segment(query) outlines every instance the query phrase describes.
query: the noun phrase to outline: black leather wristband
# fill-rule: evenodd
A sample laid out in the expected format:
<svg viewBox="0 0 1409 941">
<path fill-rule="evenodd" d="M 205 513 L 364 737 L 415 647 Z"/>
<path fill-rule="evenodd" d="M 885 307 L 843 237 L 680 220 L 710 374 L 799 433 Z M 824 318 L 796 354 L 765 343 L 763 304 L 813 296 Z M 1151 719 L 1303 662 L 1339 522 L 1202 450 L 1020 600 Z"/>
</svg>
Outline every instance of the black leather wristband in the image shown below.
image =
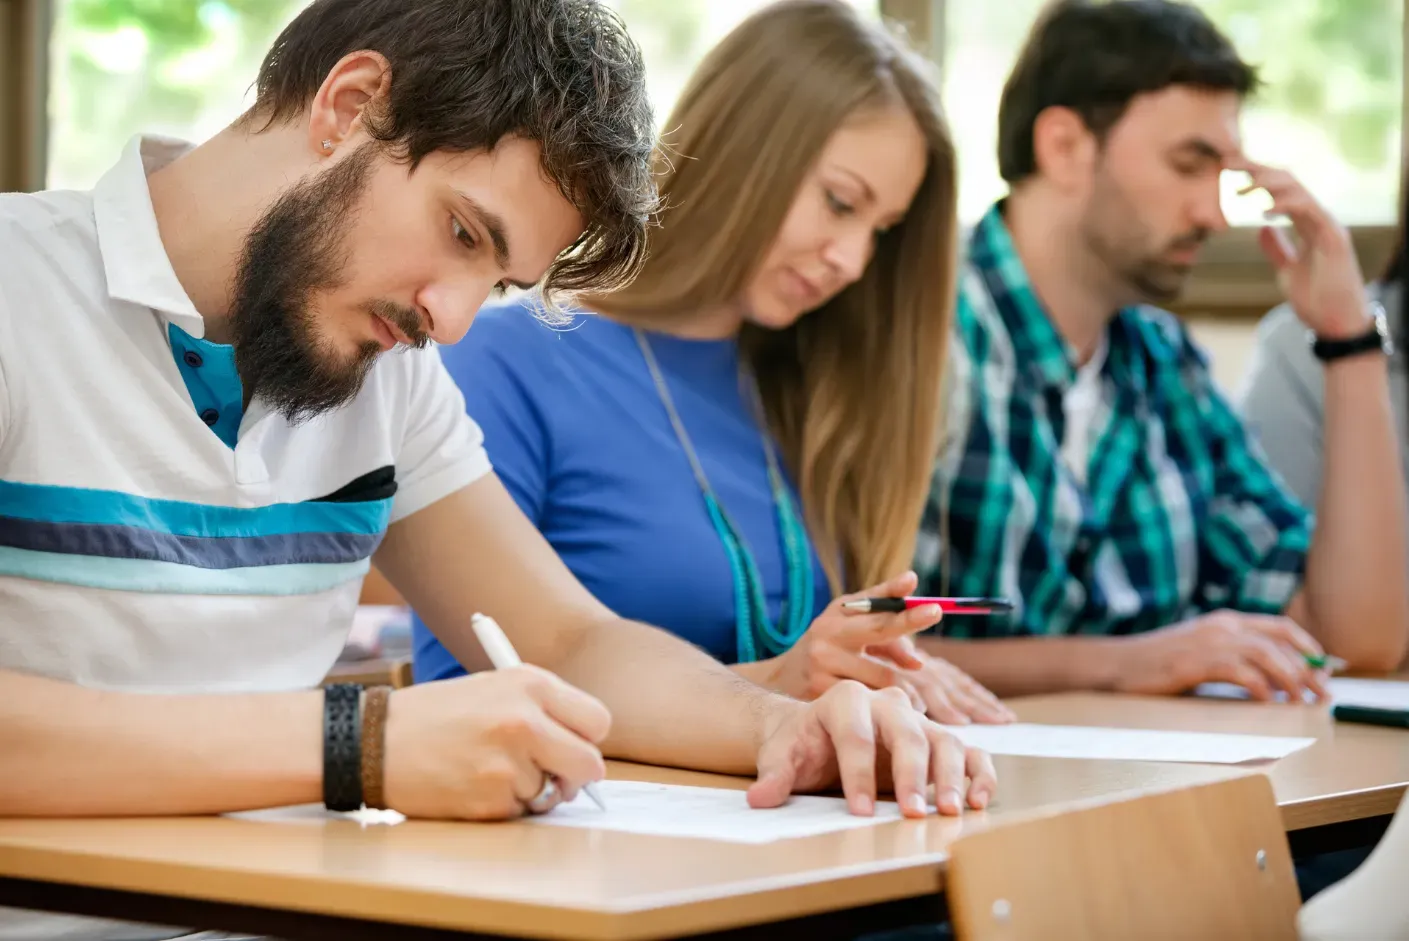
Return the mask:
<svg viewBox="0 0 1409 941">
<path fill-rule="evenodd" d="M 1336 360 L 1371 352 L 1383 353 L 1388 356 L 1393 355 L 1394 349 L 1383 306 L 1377 302 L 1372 302 L 1370 306 L 1371 319 L 1369 327 L 1365 333 L 1350 338 L 1324 339 L 1313 334 L 1309 337 L 1313 354 L 1319 360 L 1328 363 Z"/>
<path fill-rule="evenodd" d="M 361 776 L 361 723 L 360 708 L 361 686 L 354 684 L 334 684 L 325 688 L 324 714 L 323 801 L 328 810 L 343 812 L 359 810 L 363 803 Z"/>
</svg>

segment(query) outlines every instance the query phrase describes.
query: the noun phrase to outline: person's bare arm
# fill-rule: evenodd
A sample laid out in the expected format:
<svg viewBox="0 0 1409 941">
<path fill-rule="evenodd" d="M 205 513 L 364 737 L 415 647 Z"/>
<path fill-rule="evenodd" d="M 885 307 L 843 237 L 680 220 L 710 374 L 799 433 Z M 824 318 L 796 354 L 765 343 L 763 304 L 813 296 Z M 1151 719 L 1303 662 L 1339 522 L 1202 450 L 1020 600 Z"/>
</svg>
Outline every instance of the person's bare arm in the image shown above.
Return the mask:
<svg viewBox="0 0 1409 941">
<path fill-rule="evenodd" d="M 1333 361 L 1325 366 L 1324 471 L 1315 532 L 1308 556 L 1303 593 L 1294 599 L 1285 612 L 1304 626 L 1331 652 L 1361 670 L 1388 671 L 1398 667 L 1409 648 L 1409 591 L 1405 585 L 1404 496 L 1393 411 L 1389 400 L 1388 361 L 1382 354 L 1374 353 Z M 1289 172 L 1249 162 L 1236 168 L 1248 171 L 1252 188 L 1262 188 L 1273 198 L 1272 212 L 1288 218 L 1297 237 L 1295 246 L 1280 230 L 1264 228 L 1260 245 L 1276 270 L 1280 286 L 1300 321 L 1324 339 L 1343 339 L 1363 334 L 1371 327 L 1360 269 L 1348 233 Z"/>
<path fill-rule="evenodd" d="M 1317 526 L 1307 558 L 1304 588 L 1290 604 L 1286 614 L 1304 625 L 1332 653 L 1346 659 L 1354 669 L 1388 672 L 1398 668 L 1409 649 L 1409 593 L 1404 584 L 1405 561 L 1404 493 L 1393 413 L 1389 399 L 1387 356 L 1370 355 L 1329 363 L 1325 370 L 1325 440 L 1323 481 L 1317 508 Z"/>
<path fill-rule="evenodd" d="M 1177 695 L 1206 683 L 1223 682 L 1243 686 L 1255 700 L 1271 700 L 1282 692 L 1290 702 L 1301 703 L 1305 693 L 1325 696 L 1324 674 L 1311 667 L 1306 656 L 1324 653 L 1317 641 L 1290 618 L 1220 610 L 1154 631 L 1120 637 L 1064 637 L 979 640 L 921 639 L 926 649 L 958 665 L 1001 696 L 1014 696 L 1078 690 L 1108 691 L 1154 695 Z"/>
<path fill-rule="evenodd" d="M 1117 686 L 1121 648 L 1126 638 L 1096 637 L 1023 637 L 1005 639 L 959 640 L 933 636 L 915 638 L 922 649 L 953 664 L 1001 698 L 1078 690 L 1111 691 Z"/>
<path fill-rule="evenodd" d="M 616 617 L 581 585 L 514 503 L 495 475 L 487 475 L 464 489 L 392 525 L 375 558 L 379 568 L 462 665 L 471 671 L 489 666 L 468 624 L 471 614 L 482 611 L 499 622 L 525 662 L 541 666 L 602 700 L 612 712 L 612 729 L 602 751 L 611 756 L 650 763 L 734 773 L 752 773 L 769 714 L 793 707 L 793 701 L 755 686 L 698 649 L 658 629 Z"/>
<path fill-rule="evenodd" d="M 778 807 L 791 793 L 841 785 L 853 813 L 872 814 L 878 789 L 889 778 L 905 815 L 923 816 L 925 787 L 933 785 L 941 813 L 958 814 L 965 802 L 976 809 L 985 806 L 997 782 L 989 758 L 921 717 L 900 690 L 871 691 L 855 681 L 841 680 L 809 705 L 759 688 L 696 648 L 660 630 L 618 618 L 597 602 L 569 571 L 492 474 L 391 526 L 376 563 L 458 660 L 469 668 L 486 665 L 468 623 L 474 611 L 488 613 L 504 627 L 523 660 L 548 670 L 605 702 L 612 714 L 611 731 L 601 745 L 604 754 L 651 763 L 759 776 L 747 796 L 752 807 Z"/>
<path fill-rule="evenodd" d="M 318 691 L 254 695 L 151 695 L 94 690 L 59 681 L 0 670 L 0 751 L 12 773 L 0 774 L 0 816 L 52 816 L 204 814 L 321 800 L 322 700 Z"/>
</svg>

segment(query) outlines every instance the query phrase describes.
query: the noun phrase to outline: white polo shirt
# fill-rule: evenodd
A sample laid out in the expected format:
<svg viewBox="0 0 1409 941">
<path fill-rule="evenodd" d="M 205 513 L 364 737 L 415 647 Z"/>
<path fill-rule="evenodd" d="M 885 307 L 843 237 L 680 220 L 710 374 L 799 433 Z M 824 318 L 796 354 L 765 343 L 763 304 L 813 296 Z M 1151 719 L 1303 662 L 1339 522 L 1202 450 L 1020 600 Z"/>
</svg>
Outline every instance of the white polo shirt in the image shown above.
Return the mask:
<svg viewBox="0 0 1409 941">
<path fill-rule="evenodd" d="M 190 147 L 180 141 L 136 139 L 93 191 L 0 196 L 0 667 L 98 687 L 146 691 L 262 691 L 313 687 L 330 669 L 348 634 L 369 559 L 388 526 L 489 473 L 481 435 L 434 349 L 386 354 L 374 365 L 360 394 L 347 406 L 295 426 L 256 402 L 246 411 L 231 348 L 205 341 L 203 320 L 175 277 L 159 236 L 145 176 Z"/>
</svg>

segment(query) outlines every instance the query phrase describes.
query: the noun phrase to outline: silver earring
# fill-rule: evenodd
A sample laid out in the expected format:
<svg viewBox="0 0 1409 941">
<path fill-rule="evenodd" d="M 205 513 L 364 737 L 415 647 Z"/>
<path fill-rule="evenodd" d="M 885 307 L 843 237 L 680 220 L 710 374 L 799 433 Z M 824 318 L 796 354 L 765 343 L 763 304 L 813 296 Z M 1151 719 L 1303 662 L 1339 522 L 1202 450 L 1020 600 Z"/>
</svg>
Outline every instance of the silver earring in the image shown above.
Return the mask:
<svg viewBox="0 0 1409 941">
<path fill-rule="evenodd" d="M 321 143 L 323 150 L 327 151 L 331 151 L 333 148 L 333 143 L 331 139 L 324 139 Z"/>
</svg>

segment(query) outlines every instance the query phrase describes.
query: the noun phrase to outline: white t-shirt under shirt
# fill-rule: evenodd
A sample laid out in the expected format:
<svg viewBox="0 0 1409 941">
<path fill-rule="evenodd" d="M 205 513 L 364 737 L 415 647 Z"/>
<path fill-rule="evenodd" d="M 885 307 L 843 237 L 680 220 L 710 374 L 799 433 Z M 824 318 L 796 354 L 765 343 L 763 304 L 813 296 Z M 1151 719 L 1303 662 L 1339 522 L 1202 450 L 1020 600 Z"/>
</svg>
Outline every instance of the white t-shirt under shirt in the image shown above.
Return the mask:
<svg viewBox="0 0 1409 941">
<path fill-rule="evenodd" d="M 160 239 L 145 176 L 190 146 L 149 138 L 135 140 L 93 191 L 0 196 L 0 667 L 103 688 L 153 692 L 271 691 L 313 687 L 327 674 L 345 641 L 372 553 L 389 525 L 464 487 L 490 471 L 480 434 L 434 349 L 387 354 L 373 366 L 359 395 L 347 406 L 294 426 L 256 401 L 246 412 L 231 349 L 204 341 L 204 322 L 176 278 Z M 37 924 L 22 929 L 0 910 L 0 939 L 45 937 Z"/>
<path fill-rule="evenodd" d="M 1079 484 L 1085 486 L 1094 441 L 1092 436 L 1097 412 L 1102 405 L 1101 390 L 1102 373 L 1108 350 L 1107 333 L 1102 332 L 1096 349 L 1087 362 L 1078 368 L 1075 379 L 1063 396 L 1064 421 L 1061 454 L 1064 462 Z"/>
</svg>

